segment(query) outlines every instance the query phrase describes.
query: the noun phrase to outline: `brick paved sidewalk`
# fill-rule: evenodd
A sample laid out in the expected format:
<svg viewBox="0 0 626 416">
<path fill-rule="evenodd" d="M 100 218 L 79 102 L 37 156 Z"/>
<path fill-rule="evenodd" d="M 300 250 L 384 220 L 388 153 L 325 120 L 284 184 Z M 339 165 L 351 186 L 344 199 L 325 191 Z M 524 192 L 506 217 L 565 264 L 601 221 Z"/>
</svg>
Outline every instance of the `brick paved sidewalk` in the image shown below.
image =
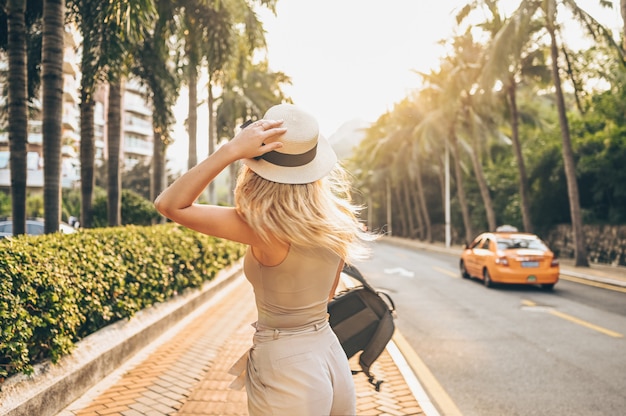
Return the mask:
<svg viewBox="0 0 626 416">
<path fill-rule="evenodd" d="M 257 318 L 251 286 L 242 278 L 238 278 L 235 282 L 223 291 L 223 295 L 212 300 L 192 317 L 176 332 L 167 333 L 169 338 L 145 350 L 61 412 L 58 416 L 90 416 L 113 415 L 135 416 L 190 415 L 217 415 L 224 416 L 247 415 L 245 390 L 235 391 L 228 388 L 234 377 L 227 373 L 228 369 L 250 346 L 254 329 L 249 325 Z M 385 351 L 373 366 L 373 373 L 380 379 L 384 380 L 380 392 L 376 392 L 363 374 L 355 375 L 358 415 L 425 415 L 389 352 Z M 355 356 L 351 361 L 351 368 L 358 369 Z"/>
</svg>

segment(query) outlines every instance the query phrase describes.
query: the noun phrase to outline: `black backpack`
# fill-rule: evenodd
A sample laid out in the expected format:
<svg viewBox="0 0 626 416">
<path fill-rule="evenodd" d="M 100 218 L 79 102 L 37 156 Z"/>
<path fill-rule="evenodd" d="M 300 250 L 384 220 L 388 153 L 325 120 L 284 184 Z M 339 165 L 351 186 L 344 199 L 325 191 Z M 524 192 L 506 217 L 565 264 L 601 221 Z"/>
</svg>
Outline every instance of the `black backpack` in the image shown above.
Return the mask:
<svg viewBox="0 0 626 416">
<path fill-rule="evenodd" d="M 383 380 L 376 380 L 374 376 L 370 371 L 371 366 L 384 350 L 395 330 L 394 318 L 395 314 L 395 306 L 389 295 L 383 292 L 379 292 L 369 285 L 358 269 L 353 266 L 345 265 L 343 272 L 359 281 L 362 285 L 349 288 L 337 294 L 328 304 L 329 321 L 332 328 L 336 334 L 348 358 L 350 358 L 358 352 L 362 351 L 359 357 L 359 365 L 368 378 L 369 382 L 375 387 L 376 391 L 380 391 L 380 386 Z M 360 372 L 352 370 L 353 375 Z"/>
</svg>

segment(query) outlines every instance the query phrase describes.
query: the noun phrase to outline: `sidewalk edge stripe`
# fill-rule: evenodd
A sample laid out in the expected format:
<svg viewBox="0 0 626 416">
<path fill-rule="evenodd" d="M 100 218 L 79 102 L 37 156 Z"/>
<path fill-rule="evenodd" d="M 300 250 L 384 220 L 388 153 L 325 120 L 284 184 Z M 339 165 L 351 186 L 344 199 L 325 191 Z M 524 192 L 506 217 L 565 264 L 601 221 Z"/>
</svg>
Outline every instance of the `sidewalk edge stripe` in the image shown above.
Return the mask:
<svg viewBox="0 0 626 416">
<path fill-rule="evenodd" d="M 415 374 L 418 380 L 425 385 L 427 391 L 430 392 L 430 396 L 435 403 L 444 415 L 449 416 L 461 416 L 462 414 L 454 402 L 429 369 L 402 335 L 399 331 L 396 331 L 392 339 Z"/>
<path fill-rule="evenodd" d="M 439 412 L 427 394 L 409 365 L 393 340 L 391 340 L 386 348 L 407 384 L 413 395 L 426 416 L 440 416 Z"/>
</svg>

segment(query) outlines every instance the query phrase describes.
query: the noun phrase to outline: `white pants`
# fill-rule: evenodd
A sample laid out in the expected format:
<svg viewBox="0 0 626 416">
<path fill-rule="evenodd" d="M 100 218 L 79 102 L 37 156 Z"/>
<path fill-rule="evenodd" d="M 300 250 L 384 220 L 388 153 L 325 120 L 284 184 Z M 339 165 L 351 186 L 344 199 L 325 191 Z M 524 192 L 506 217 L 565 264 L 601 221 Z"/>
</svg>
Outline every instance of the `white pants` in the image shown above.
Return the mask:
<svg viewBox="0 0 626 416">
<path fill-rule="evenodd" d="M 254 345 L 249 352 L 245 385 L 248 397 L 248 408 L 250 416 L 327 416 L 332 415 L 351 416 L 356 414 L 356 399 L 354 383 L 347 358 L 336 336 L 327 321 L 304 328 L 284 331 L 266 329 L 257 331 L 254 336 Z"/>
</svg>

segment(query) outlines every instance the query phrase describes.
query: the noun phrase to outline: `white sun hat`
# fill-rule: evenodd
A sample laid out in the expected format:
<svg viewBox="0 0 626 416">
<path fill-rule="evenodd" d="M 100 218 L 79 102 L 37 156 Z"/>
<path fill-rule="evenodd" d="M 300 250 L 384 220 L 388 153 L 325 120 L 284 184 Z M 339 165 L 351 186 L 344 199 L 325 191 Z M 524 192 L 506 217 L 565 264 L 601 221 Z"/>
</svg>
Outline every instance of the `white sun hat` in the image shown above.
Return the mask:
<svg viewBox="0 0 626 416">
<path fill-rule="evenodd" d="M 318 123 L 314 117 L 294 104 L 280 104 L 270 108 L 265 114 L 263 119 L 270 120 L 284 120 L 282 126 L 288 130 L 277 139 L 284 144 L 282 148 L 269 152 L 255 159 L 244 159 L 243 162 L 258 175 L 269 181 L 287 184 L 304 184 L 313 182 L 326 176 L 333 168 L 337 162 L 337 156 L 326 139 L 320 135 Z"/>
</svg>

